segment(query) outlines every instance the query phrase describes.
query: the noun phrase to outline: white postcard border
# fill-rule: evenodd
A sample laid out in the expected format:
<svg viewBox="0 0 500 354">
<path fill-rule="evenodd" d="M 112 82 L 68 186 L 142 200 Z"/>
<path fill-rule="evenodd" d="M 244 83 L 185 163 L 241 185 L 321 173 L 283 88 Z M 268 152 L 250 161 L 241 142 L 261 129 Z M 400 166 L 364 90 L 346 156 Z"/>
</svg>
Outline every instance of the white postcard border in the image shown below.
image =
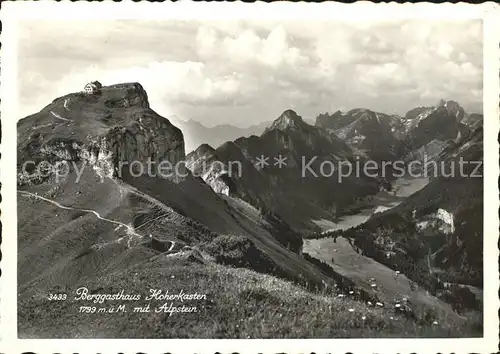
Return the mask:
<svg viewBox="0 0 500 354">
<path fill-rule="evenodd" d="M 2 183 L 2 214 L 3 234 L 2 241 L 0 321 L 0 351 L 11 353 L 30 351 L 39 353 L 68 352 L 134 353 L 139 352 L 155 353 L 166 352 L 206 353 L 227 352 L 249 353 L 372 352 L 394 353 L 399 352 L 454 352 L 458 353 L 479 352 L 495 352 L 498 348 L 498 292 L 499 285 L 498 258 L 499 202 L 498 198 L 499 154 L 498 136 L 499 126 L 499 103 L 500 24 L 499 7 L 492 2 L 480 5 L 460 4 L 378 4 L 363 2 L 354 4 L 316 3 L 205 3 L 180 2 L 176 3 L 141 3 L 125 2 L 117 3 L 57 2 L 46 1 L 42 2 L 4 3 L 0 14 L 3 23 L 1 62 L 2 133 L 3 139 L 1 146 L 0 175 Z M 484 290 L 484 338 L 440 339 L 349 339 L 269 340 L 212 340 L 192 339 L 188 340 L 166 339 L 133 340 L 121 339 L 108 340 L 88 339 L 47 340 L 17 339 L 17 243 L 16 178 L 15 167 L 17 104 L 17 74 L 16 63 L 17 27 L 18 21 L 34 19 L 91 19 L 101 20 L 117 18 L 152 19 L 192 18 L 217 19 L 251 18 L 258 19 L 288 19 L 299 18 L 356 21 L 400 19 L 443 19 L 454 20 L 484 18 L 484 90 L 484 158 L 487 162 L 484 167 L 485 203 L 484 220 Z"/>
</svg>

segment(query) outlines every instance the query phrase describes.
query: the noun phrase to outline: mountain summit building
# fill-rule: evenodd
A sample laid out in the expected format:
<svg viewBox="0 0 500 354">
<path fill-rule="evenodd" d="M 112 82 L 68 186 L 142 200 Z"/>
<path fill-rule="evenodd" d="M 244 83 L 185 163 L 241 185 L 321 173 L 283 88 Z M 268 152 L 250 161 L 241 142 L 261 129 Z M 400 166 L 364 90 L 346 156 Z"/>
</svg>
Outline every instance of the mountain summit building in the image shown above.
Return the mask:
<svg viewBox="0 0 500 354">
<path fill-rule="evenodd" d="M 84 88 L 84 92 L 88 94 L 94 94 L 99 92 L 102 87 L 102 84 L 98 81 L 92 81 L 94 82 L 87 83 Z"/>
</svg>

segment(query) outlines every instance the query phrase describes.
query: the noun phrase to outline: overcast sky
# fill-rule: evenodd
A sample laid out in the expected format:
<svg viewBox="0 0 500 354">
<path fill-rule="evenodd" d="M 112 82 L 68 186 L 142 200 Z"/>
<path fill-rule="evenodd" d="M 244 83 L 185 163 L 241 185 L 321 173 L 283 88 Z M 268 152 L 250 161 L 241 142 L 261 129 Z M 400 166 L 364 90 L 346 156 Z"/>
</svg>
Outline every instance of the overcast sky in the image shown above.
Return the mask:
<svg viewBox="0 0 500 354">
<path fill-rule="evenodd" d="M 158 22 L 122 21 L 24 22 L 20 28 L 19 61 L 21 117 L 37 112 L 55 98 L 70 92 L 80 91 L 89 80 L 100 80 L 104 85 L 132 81 L 140 82 L 147 90 L 152 108 L 166 118 L 194 119 L 208 126 L 224 123 L 246 126 L 275 119 L 284 110 L 292 108 L 305 118 L 315 118 L 319 112 L 353 109 L 361 107 L 387 113 L 405 114 L 409 109 L 423 105 L 435 105 L 441 98 L 457 100 L 468 112 L 482 112 L 482 25 L 480 20 L 463 22 L 431 22 L 427 21 L 351 23 L 299 21 L 278 22 L 166 21 Z"/>
</svg>

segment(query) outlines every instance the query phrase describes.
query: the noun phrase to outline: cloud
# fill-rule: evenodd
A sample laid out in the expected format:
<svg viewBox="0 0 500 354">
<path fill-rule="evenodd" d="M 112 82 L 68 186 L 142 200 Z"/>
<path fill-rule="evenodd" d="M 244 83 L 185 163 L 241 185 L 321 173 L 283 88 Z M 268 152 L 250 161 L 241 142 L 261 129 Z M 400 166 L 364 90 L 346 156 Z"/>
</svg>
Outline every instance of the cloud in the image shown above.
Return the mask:
<svg viewBox="0 0 500 354">
<path fill-rule="evenodd" d="M 167 115 L 175 115 L 175 111 L 170 108 L 178 104 L 201 105 L 213 105 L 222 104 L 238 99 L 246 93 L 250 93 L 251 87 L 242 85 L 243 80 L 241 74 L 235 72 L 219 76 L 209 75 L 203 62 L 182 62 L 164 61 L 162 62 L 152 62 L 145 66 L 134 67 L 119 69 L 104 70 L 96 66 L 89 67 L 84 70 L 74 70 L 58 80 L 57 95 L 63 95 L 70 92 L 81 91 L 85 83 L 97 79 L 105 85 L 121 82 L 139 82 L 145 87 L 153 107 L 160 113 Z M 44 92 L 43 88 L 51 86 L 49 81 L 36 72 L 29 72 L 23 81 L 25 85 L 37 88 L 37 102 L 44 100 L 46 104 L 53 100 L 53 92 Z"/>
<path fill-rule="evenodd" d="M 196 47 L 198 55 L 202 57 L 209 57 L 217 48 L 215 47 L 217 40 L 217 31 L 213 28 L 204 26 L 200 26 L 197 31 L 196 40 Z"/>
<path fill-rule="evenodd" d="M 442 56 L 444 58 L 449 59 L 451 55 L 454 52 L 454 48 L 451 44 L 443 42 L 439 44 L 437 50 L 438 55 Z"/>
<path fill-rule="evenodd" d="M 106 84 L 128 81 L 140 81 L 147 90 L 153 109 L 166 116 L 173 115 L 187 119 L 196 119 L 208 125 L 227 123 L 249 125 L 275 118 L 285 109 L 293 107 L 305 117 L 314 118 L 319 112 L 362 107 L 386 112 L 403 114 L 415 106 L 433 104 L 441 98 L 458 100 L 468 111 L 482 111 L 482 25 L 480 20 L 455 22 L 431 21 L 370 22 L 298 21 L 173 21 L 151 22 L 123 20 L 99 22 L 98 27 L 93 21 L 67 22 L 33 22 L 22 24 L 20 47 L 20 99 L 24 115 L 31 114 L 64 93 L 80 90 L 87 81 L 97 79 Z"/>
<path fill-rule="evenodd" d="M 282 25 L 277 25 L 266 36 L 262 37 L 258 34 L 255 28 L 245 29 L 237 34 L 220 31 L 214 28 L 203 26 L 199 28 L 196 36 L 197 52 L 203 59 L 228 59 L 238 64 L 259 64 L 273 68 L 283 65 L 288 65 L 294 67 L 298 65 L 305 65 L 308 61 L 308 57 L 302 55 L 299 48 L 291 46 L 288 39 L 287 33 Z"/>
</svg>

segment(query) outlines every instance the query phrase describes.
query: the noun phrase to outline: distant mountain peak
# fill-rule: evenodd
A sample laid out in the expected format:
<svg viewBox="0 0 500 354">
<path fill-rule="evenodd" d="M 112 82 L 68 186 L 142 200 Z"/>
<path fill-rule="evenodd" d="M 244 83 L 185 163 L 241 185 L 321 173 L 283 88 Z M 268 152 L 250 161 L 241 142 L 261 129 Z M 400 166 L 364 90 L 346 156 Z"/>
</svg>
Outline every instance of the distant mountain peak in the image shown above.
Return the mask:
<svg viewBox="0 0 500 354">
<path fill-rule="evenodd" d="M 215 153 L 215 149 L 213 147 L 206 143 L 202 143 L 195 151 L 196 153 L 201 154 L 211 154 Z"/>
<path fill-rule="evenodd" d="M 306 124 L 302 118 L 294 111 L 289 109 L 283 112 L 280 117 L 275 120 L 268 129 L 269 130 L 277 129 L 282 130 L 295 129 Z"/>
<path fill-rule="evenodd" d="M 448 107 L 449 105 L 460 106 L 459 103 L 453 100 L 450 100 L 440 99 L 439 103 L 435 106 L 441 106 Z"/>
<path fill-rule="evenodd" d="M 445 112 L 449 115 L 454 117 L 458 120 L 462 120 L 466 115 L 465 111 L 457 101 L 441 99 L 435 106 L 428 107 L 424 106 L 417 107 L 407 112 L 404 119 L 411 120 L 416 120 L 417 122 L 428 117 L 432 113 L 437 111 L 441 112 Z M 415 122 L 411 123 L 412 125 L 416 124 Z"/>
<path fill-rule="evenodd" d="M 293 110 L 292 109 L 288 109 L 284 111 L 280 117 L 296 117 L 300 118 L 297 113 Z"/>
<path fill-rule="evenodd" d="M 445 107 L 449 114 L 454 116 L 458 119 L 460 120 L 464 117 L 465 113 L 464 109 L 461 107 L 459 103 L 455 101 L 449 100 L 444 103 L 444 107 Z"/>
</svg>

